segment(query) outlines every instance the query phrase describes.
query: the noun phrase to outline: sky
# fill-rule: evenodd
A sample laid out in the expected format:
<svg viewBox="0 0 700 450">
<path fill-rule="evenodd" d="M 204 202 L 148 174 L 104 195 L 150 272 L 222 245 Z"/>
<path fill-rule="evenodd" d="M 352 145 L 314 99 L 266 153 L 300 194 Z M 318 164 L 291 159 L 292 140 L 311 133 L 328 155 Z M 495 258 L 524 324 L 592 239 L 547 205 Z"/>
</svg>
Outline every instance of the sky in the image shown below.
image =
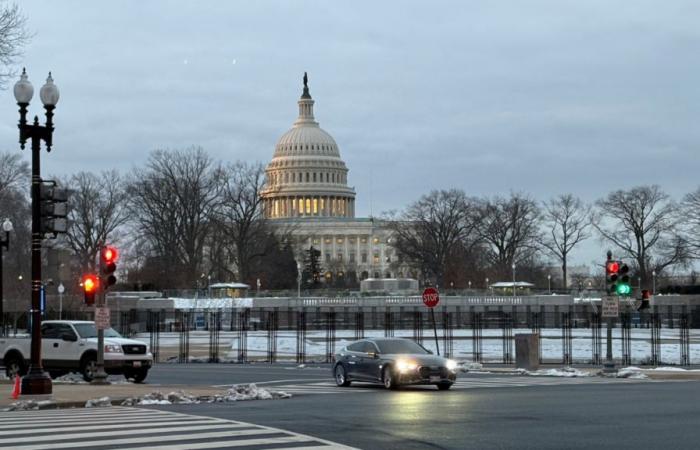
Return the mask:
<svg viewBox="0 0 700 450">
<path fill-rule="evenodd" d="M 269 162 L 277 140 L 295 121 L 303 74 L 307 70 L 318 122 L 334 137 L 349 168 L 349 184 L 357 190 L 356 212 L 359 217 L 402 208 L 434 189 L 460 188 L 474 196 L 508 195 L 510 191 L 527 192 L 540 201 L 568 191 L 591 203 L 612 190 L 657 183 L 676 199 L 698 187 L 700 127 L 700 61 L 698 57 L 700 1 L 460 1 L 456 2 L 356 1 L 202 1 L 128 0 L 107 2 L 26 0 L 19 2 L 34 36 L 16 69 L 26 66 L 36 94 L 29 113 L 43 115 L 37 93 L 50 69 L 62 95 L 55 113 L 54 148 L 42 161 L 42 173 L 60 174 L 116 168 L 125 172 L 145 162 L 151 150 L 201 146 L 218 160 Z M 17 150 L 17 110 L 11 88 L 0 92 L 0 150 Z M 573 256 L 574 263 L 589 263 L 601 250 L 594 239 Z"/>
</svg>

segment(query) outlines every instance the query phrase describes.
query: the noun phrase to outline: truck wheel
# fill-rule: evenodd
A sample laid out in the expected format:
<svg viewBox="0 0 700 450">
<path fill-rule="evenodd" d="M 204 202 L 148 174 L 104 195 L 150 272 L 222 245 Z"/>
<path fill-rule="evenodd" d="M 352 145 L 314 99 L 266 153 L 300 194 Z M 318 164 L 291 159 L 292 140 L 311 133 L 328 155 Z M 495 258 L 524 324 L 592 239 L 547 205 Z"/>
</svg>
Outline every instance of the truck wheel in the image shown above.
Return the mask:
<svg viewBox="0 0 700 450">
<path fill-rule="evenodd" d="M 96 359 L 95 355 L 87 355 L 83 357 L 81 363 L 80 370 L 84 380 L 90 383 L 94 378 L 97 371 L 97 366 Z"/>
<path fill-rule="evenodd" d="M 146 379 L 148 372 L 148 368 L 143 368 L 139 369 L 125 371 L 124 374 L 125 378 L 129 379 L 133 379 L 135 383 L 142 383 Z"/>
<path fill-rule="evenodd" d="M 4 361 L 6 372 L 8 378 L 12 379 L 16 376 L 23 376 L 26 374 L 27 368 L 22 358 L 18 356 L 13 354 L 6 357 Z"/>
</svg>

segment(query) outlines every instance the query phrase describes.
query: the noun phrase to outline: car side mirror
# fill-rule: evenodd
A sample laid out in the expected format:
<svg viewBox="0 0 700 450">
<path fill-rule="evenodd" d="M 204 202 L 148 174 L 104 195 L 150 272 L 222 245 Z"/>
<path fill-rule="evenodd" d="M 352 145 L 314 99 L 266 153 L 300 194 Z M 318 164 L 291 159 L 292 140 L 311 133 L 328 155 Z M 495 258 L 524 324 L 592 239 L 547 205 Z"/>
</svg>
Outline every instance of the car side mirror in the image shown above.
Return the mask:
<svg viewBox="0 0 700 450">
<path fill-rule="evenodd" d="M 378 359 L 379 357 L 379 353 L 373 352 L 368 352 L 368 356 L 374 359 Z"/>
<path fill-rule="evenodd" d="M 73 334 L 69 333 L 64 333 L 61 335 L 61 339 L 64 341 L 72 342 L 76 342 L 78 337 Z"/>
</svg>

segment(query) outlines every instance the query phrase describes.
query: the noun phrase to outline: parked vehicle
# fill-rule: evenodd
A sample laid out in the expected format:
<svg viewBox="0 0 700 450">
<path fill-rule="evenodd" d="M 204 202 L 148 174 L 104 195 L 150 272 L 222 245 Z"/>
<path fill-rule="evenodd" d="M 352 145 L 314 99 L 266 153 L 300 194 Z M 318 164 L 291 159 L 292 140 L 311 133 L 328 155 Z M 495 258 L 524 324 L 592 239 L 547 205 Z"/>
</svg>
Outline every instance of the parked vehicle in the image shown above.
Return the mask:
<svg viewBox="0 0 700 450">
<path fill-rule="evenodd" d="M 407 339 L 393 338 L 369 338 L 352 343 L 340 350 L 336 357 L 336 362 L 332 370 L 337 386 L 349 386 L 353 381 L 381 383 L 388 389 L 394 389 L 402 385 L 435 385 L 441 390 L 446 390 L 450 388 L 456 379 L 457 362 L 435 355 L 415 342 Z"/>
<path fill-rule="evenodd" d="M 54 379 L 69 372 L 80 372 L 86 381 L 91 381 L 96 374 L 97 348 L 97 330 L 93 321 L 43 321 L 41 326 L 42 340 L 42 360 L 44 368 Z M 114 329 L 104 329 L 104 359 L 105 371 L 109 374 L 122 374 L 127 378 L 139 383 L 144 381 L 153 362 L 153 357 L 146 344 L 139 341 L 122 338 Z M 29 333 L 12 337 L 0 337 L 0 351 L 8 377 L 13 377 L 17 374 L 25 375 L 29 367 L 31 340 Z"/>
</svg>

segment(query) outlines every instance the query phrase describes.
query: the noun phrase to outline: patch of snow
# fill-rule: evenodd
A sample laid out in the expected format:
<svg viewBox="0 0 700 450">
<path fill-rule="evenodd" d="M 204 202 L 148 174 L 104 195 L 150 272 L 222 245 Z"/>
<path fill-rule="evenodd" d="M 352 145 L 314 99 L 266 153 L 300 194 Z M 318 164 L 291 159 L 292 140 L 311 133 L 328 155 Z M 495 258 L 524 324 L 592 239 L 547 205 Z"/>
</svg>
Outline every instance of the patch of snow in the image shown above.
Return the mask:
<svg viewBox="0 0 700 450">
<path fill-rule="evenodd" d="M 458 369 L 463 372 L 476 371 L 482 371 L 483 369 L 483 364 L 476 362 L 463 362 L 458 365 Z"/>
<path fill-rule="evenodd" d="M 619 378 L 642 379 L 648 379 L 647 375 L 641 372 L 641 368 L 630 366 L 630 367 L 626 367 L 618 370 L 614 377 Z"/>
<path fill-rule="evenodd" d="M 221 394 L 197 396 L 190 395 L 182 391 L 177 391 L 164 394 L 158 391 L 155 391 L 140 397 L 131 397 L 124 400 L 120 405 L 125 406 L 148 405 L 189 404 L 234 402 L 241 401 L 283 399 L 291 398 L 291 394 L 281 391 L 268 390 L 251 383 L 247 384 L 235 385 L 230 389 Z"/>
<path fill-rule="evenodd" d="M 44 400 L 40 401 L 32 400 L 21 400 L 14 402 L 1 411 L 21 411 L 34 410 L 45 409 L 51 407 L 55 407 L 56 403 L 52 400 Z"/>
<path fill-rule="evenodd" d="M 106 407 L 110 407 L 112 406 L 110 397 L 106 396 L 94 399 L 89 399 L 85 404 L 85 408 Z"/>
<path fill-rule="evenodd" d="M 87 382 L 83 379 L 82 375 L 75 373 L 71 372 L 56 378 L 52 381 L 55 383 L 74 384 L 87 384 Z"/>
<path fill-rule="evenodd" d="M 4 372 L 0 372 L 0 381 L 9 380 L 9 379 Z"/>
<path fill-rule="evenodd" d="M 594 375 L 589 372 L 581 371 L 577 369 L 570 367 L 566 367 L 561 369 L 541 369 L 534 371 L 530 371 L 524 370 L 521 372 L 523 375 L 536 376 L 565 377 L 589 377 Z"/>
</svg>

